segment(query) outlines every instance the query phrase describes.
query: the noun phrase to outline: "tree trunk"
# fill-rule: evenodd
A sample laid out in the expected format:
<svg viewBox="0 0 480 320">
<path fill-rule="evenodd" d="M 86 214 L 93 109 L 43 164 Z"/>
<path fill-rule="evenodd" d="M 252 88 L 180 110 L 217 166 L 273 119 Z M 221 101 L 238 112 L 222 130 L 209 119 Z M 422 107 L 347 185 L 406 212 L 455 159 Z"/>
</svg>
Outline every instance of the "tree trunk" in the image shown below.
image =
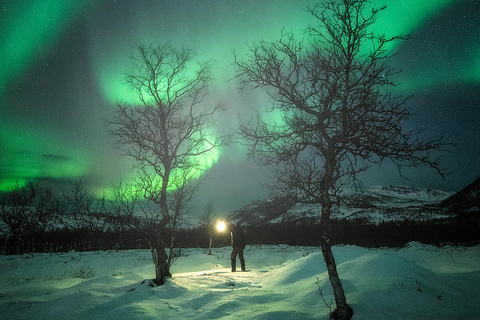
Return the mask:
<svg viewBox="0 0 480 320">
<path fill-rule="evenodd" d="M 326 157 L 325 172 L 321 182 L 321 192 L 322 192 L 320 201 L 322 206 L 321 213 L 321 232 L 322 240 L 321 247 L 330 281 L 334 292 L 336 307 L 332 314 L 333 319 L 340 320 L 350 320 L 353 314 L 353 311 L 347 303 L 345 294 L 337 270 L 335 259 L 331 249 L 331 221 L 330 221 L 332 202 L 330 196 L 329 191 L 333 185 L 334 167 L 333 163 L 334 159 Z"/>
<path fill-rule="evenodd" d="M 25 242 L 25 241 L 23 237 L 19 237 L 17 236 L 19 247 L 19 254 L 22 255 L 25 253 L 25 247 L 26 249 Z"/>
<path fill-rule="evenodd" d="M 329 219 L 329 213 L 324 215 L 324 212 L 331 210 L 331 207 L 322 207 L 322 213 L 321 222 L 322 242 L 321 247 L 328 273 L 330 282 L 333 288 L 336 305 L 336 308 L 332 315 L 334 319 L 341 320 L 347 320 L 352 318 L 353 311 L 347 303 L 346 298 L 341 281 L 338 274 L 335 259 L 331 249 L 331 240 L 330 231 L 331 225 Z M 328 215 L 328 219 L 324 217 Z"/>
<path fill-rule="evenodd" d="M 175 257 L 174 249 L 176 230 L 176 223 L 175 223 L 172 229 L 172 232 L 170 240 L 170 244 L 168 258 L 167 264 L 168 263 L 169 270 L 172 265 Z"/>
<path fill-rule="evenodd" d="M 212 234 L 210 234 L 209 248 L 208 255 L 212 255 L 212 250 L 211 252 L 213 240 Z"/>
<path fill-rule="evenodd" d="M 164 246 L 161 240 L 156 240 L 150 243 L 151 251 L 155 269 L 156 276 L 154 280 L 155 284 L 159 285 L 163 285 L 165 282 L 165 277 L 170 277 L 172 276 L 169 270 L 169 267 L 167 259 L 167 254 Z"/>
</svg>

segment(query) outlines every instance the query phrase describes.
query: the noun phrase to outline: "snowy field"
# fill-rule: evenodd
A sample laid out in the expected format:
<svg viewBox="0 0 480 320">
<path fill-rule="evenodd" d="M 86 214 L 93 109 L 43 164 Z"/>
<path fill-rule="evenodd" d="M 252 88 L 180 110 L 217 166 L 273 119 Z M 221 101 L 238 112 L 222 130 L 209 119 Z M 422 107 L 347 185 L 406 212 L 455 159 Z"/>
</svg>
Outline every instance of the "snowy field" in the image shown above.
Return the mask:
<svg viewBox="0 0 480 320">
<path fill-rule="evenodd" d="M 164 286 L 152 287 L 150 280 L 154 273 L 149 251 L 144 249 L 115 252 L 77 252 L 15 256 L 0 256 L 0 319 L 236 319 L 329 319 L 329 309 L 319 295 L 319 285 L 328 303 L 333 297 L 321 253 L 317 247 L 278 246 L 248 246 L 245 253 L 248 272 L 229 273 L 229 248 L 215 248 L 211 257 L 202 249 L 184 249 L 172 268 L 174 276 Z M 438 248 L 411 242 L 407 247 L 400 249 L 369 249 L 353 246 L 336 246 L 334 252 L 349 302 L 354 309 L 354 319 L 480 319 L 480 247 L 452 247 Z"/>
</svg>

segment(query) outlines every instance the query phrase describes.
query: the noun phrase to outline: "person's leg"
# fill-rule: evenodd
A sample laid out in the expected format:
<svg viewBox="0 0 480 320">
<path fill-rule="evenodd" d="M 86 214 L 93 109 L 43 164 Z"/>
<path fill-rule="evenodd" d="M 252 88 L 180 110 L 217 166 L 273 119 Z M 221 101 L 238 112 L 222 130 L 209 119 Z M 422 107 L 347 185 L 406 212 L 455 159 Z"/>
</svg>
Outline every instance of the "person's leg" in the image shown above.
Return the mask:
<svg viewBox="0 0 480 320">
<path fill-rule="evenodd" d="M 244 271 L 246 270 L 245 265 L 244 254 L 244 250 L 243 248 L 239 248 L 238 252 L 241 264 L 241 270 Z"/>
<path fill-rule="evenodd" d="M 231 259 L 231 271 L 234 272 L 236 271 L 236 257 L 237 253 L 235 249 L 236 248 L 232 248 Z"/>
</svg>

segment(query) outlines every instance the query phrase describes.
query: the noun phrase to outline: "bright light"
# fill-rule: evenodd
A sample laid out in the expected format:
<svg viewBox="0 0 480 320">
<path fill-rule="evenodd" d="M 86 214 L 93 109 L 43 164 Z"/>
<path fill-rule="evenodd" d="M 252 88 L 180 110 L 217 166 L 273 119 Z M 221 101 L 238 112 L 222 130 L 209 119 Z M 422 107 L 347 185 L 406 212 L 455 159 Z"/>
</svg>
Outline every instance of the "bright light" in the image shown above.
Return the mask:
<svg viewBox="0 0 480 320">
<path fill-rule="evenodd" d="M 226 225 L 224 221 L 219 221 L 216 226 L 217 230 L 221 232 L 225 231 L 226 229 Z"/>
</svg>

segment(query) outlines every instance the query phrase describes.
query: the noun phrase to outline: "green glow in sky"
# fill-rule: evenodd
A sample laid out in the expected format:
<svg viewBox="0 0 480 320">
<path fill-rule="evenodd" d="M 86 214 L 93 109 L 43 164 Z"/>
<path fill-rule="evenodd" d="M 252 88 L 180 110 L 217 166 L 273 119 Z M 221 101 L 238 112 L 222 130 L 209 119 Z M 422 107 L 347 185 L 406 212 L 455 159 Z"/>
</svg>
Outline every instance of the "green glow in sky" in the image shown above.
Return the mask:
<svg viewBox="0 0 480 320">
<path fill-rule="evenodd" d="M 0 157 L 2 164 L 2 171 L 6 173 L 2 175 L 0 187 L 0 192 L 14 186 L 17 181 L 21 187 L 27 182 L 39 178 L 47 177 L 52 178 L 76 178 L 82 176 L 88 168 L 89 161 L 78 149 L 73 147 L 58 137 L 46 133 L 41 129 L 33 127 L 20 127 L 4 123 L 2 126 L 0 138 L 0 145 L 9 145 L 0 153 Z M 37 132 L 43 132 L 39 136 Z"/>
<path fill-rule="evenodd" d="M 200 156 L 195 157 L 192 161 L 195 161 L 196 165 L 190 172 L 186 173 L 178 169 L 174 170 L 171 174 L 168 189 L 169 191 L 173 191 L 177 189 L 179 184 L 181 185 L 184 181 L 186 175 L 186 180 L 194 180 L 199 178 L 205 174 L 219 159 L 221 154 L 221 147 L 218 147 Z M 103 196 L 107 199 L 114 200 L 114 188 L 111 184 L 110 186 L 104 186 L 101 188 L 94 188 L 94 193 L 98 196 Z M 133 195 L 137 190 L 135 184 L 136 176 L 134 172 L 130 172 L 123 176 L 125 182 Z M 157 176 L 153 179 L 153 185 L 161 186 L 161 178 Z M 212 135 L 216 133 L 208 133 Z M 210 147 L 206 145 L 205 148 Z"/>
<path fill-rule="evenodd" d="M 375 8 L 387 4 L 387 9 L 381 12 L 377 21 L 376 26 L 377 32 L 384 33 L 388 36 L 392 36 L 401 34 L 406 35 L 411 33 L 422 26 L 425 21 L 441 12 L 449 6 L 460 1 L 456 0 L 431 0 L 427 1 L 423 0 L 403 0 L 389 1 L 375 0 L 371 2 Z"/>
<path fill-rule="evenodd" d="M 282 29 L 292 31 L 301 36 L 302 29 L 316 22 L 304 9 L 309 5 L 313 5 L 317 1 L 299 1 L 294 3 L 280 0 L 274 4 L 264 4 L 257 2 L 247 1 L 247 5 L 243 6 L 239 4 L 208 6 L 200 2 L 186 6 L 180 2 L 178 9 L 168 8 L 163 12 L 157 12 L 160 18 L 154 18 L 153 13 L 143 9 L 131 10 L 131 16 L 123 20 L 121 25 L 115 26 L 117 33 L 109 29 L 105 30 L 103 26 L 98 29 L 92 28 L 94 45 L 92 51 L 93 59 L 99 85 L 105 98 L 112 103 L 123 101 L 136 102 L 138 97 L 122 83 L 125 67 L 131 64 L 129 58 L 133 47 L 139 44 L 159 43 L 157 41 L 166 41 L 174 45 L 190 47 L 196 50 L 205 60 L 214 59 L 217 63 L 217 76 L 221 83 L 228 80 L 234 75 L 234 68 L 231 64 L 233 57 L 232 53 L 234 49 L 240 54 L 245 53 L 245 42 L 253 42 L 261 40 L 276 40 Z M 391 36 L 401 34 L 406 35 L 421 27 L 424 22 L 459 0 L 400 0 L 387 2 L 387 8 L 380 15 L 375 26 L 377 32 Z M 382 0 L 373 0 L 372 7 L 379 7 L 386 3 Z M 177 19 L 186 23 L 175 23 Z"/>
<path fill-rule="evenodd" d="M 233 56 L 232 51 L 245 52 L 245 42 L 263 39 L 274 40 L 279 34 L 286 21 L 290 21 L 287 27 L 297 30 L 304 26 L 305 16 L 304 10 L 307 3 L 290 8 L 292 3 L 278 2 L 247 1 L 243 4 L 235 1 L 223 2 L 211 1 L 210 6 L 200 2 L 179 1 L 177 6 L 158 7 L 159 11 L 153 12 L 147 7 L 137 7 L 132 3 L 131 16 L 123 20 L 121 25 L 111 25 L 106 30 L 103 26 L 96 28 L 92 25 L 92 48 L 91 52 L 99 86 L 105 98 L 112 103 L 120 101 L 136 101 L 137 97 L 122 83 L 123 75 L 127 67 L 131 65 L 129 58 L 137 44 L 168 43 L 177 48 L 185 47 L 193 49 L 199 56 L 199 61 L 216 60 L 215 76 L 219 81 L 210 91 L 221 91 L 225 86 L 225 82 L 233 77 L 235 69 L 232 65 Z M 116 19 L 113 12 L 111 19 Z"/>
<path fill-rule="evenodd" d="M 0 62 L 0 98 L 8 84 L 30 67 L 36 59 L 49 50 L 60 37 L 69 24 L 71 19 L 75 18 L 88 1 L 71 1 L 43 0 L 39 1 L 10 1 L 0 6 Z M 43 128 L 31 126 L 14 125 L 2 117 L 0 121 L 0 159 L 3 173 L 0 177 L 0 190 L 5 190 L 13 185 L 18 181 L 20 185 L 38 177 L 46 177 L 59 178 L 80 176 L 86 169 L 85 160 L 80 151 L 73 148 L 53 135 L 44 132 Z M 3 102 L 0 106 L 0 113 L 4 107 Z"/>
<path fill-rule="evenodd" d="M 0 138 L 0 191 L 11 185 L 18 179 L 21 183 L 39 176 L 77 179 L 85 175 L 99 177 L 98 194 L 114 181 L 103 181 L 118 172 L 123 178 L 131 177 L 124 162 L 121 167 L 112 159 L 114 152 L 108 150 L 92 151 L 96 132 L 107 132 L 102 128 L 91 129 L 94 123 L 98 127 L 118 101 L 137 103 L 139 98 L 123 82 L 124 72 L 128 72 L 131 65 L 130 57 L 139 44 L 167 43 L 177 48 L 191 48 L 197 52 L 199 61 L 216 60 L 214 75 L 217 80 L 209 86 L 211 103 L 225 102 L 229 107 L 238 109 L 218 120 L 233 129 L 244 109 L 254 108 L 262 112 L 269 104 L 260 93 L 250 97 L 236 98 L 235 68 L 233 64 L 233 49 L 240 58 L 247 50 L 246 42 L 251 44 L 261 40 L 272 41 L 279 38 L 282 28 L 302 36 L 301 29 L 315 24 L 315 19 L 304 9 L 309 5 L 314 5 L 317 0 L 256 0 L 154 1 L 106 0 L 102 1 L 80 0 L 13 0 L 4 2 L 0 8 Z M 466 8 L 468 2 L 460 0 L 372 0 L 372 6 L 377 7 L 388 4 L 375 25 L 375 31 L 389 36 L 412 33 L 413 39 L 392 48 L 399 51 L 398 67 L 404 71 L 399 75 L 398 89 L 401 94 L 414 94 L 420 90 L 433 89 L 446 84 L 480 82 L 480 50 L 478 30 L 478 17 L 454 26 L 448 24 L 446 13 L 459 4 Z M 45 65 L 46 57 L 56 57 L 58 52 L 64 50 L 64 42 L 78 41 L 77 51 L 83 63 L 74 68 L 76 61 L 62 70 L 68 70 L 73 74 L 69 79 L 82 79 L 70 85 L 78 91 L 77 103 L 68 104 L 68 99 L 57 99 L 66 103 L 47 107 L 39 101 L 55 102 L 55 98 L 45 99 L 46 91 L 20 92 L 8 89 L 20 82 L 28 89 L 28 75 L 31 70 L 55 69 L 56 65 Z M 81 141 L 71 132 L 66 137 L 57 117 L 49 125 L 47 116 L 40 121 L 36 118 L 41 112 L 29 114 L 27 108 L 48 110 L 76 108 L 71 114 L 79 117 L 85 132 L 81 137 L 93 136 L 92 141 Z M 200 159 L 201 169 L 199 175 L 226 156 L 220 149 Z M 13 93 L 29 96 L 20 116 L 16 115 L 15 105 L 6 105 L 10 101 L 25 101 L 5 96 Z M 268 114 L 267 120 L 281 124 L 282 114 Z M 442 37 L 459 41 L 446 45 L 442 41 Z M 430 39 L 419 39 L 418 34 L 435 37 L 435 42 Z M 86 89 L 79 84 L 90 83 L 92 88 Z M 50 95 L 65 95 L 52 89 Z M 81 109 L 82 104 L 93 106 L 85 110 Z"/>
<path fill-rule="evenodd" d="M 436 6 L 431 2 L 424 7 L 429 15 L 419 15 L 417 26 L 410 31 L 412 38 L 399 46 L 399 62 L 397 67 L 403 71 L 398 77 L 397 83 L 401 85 L 396 88 L 402 94 L 413 94 L 421 90 L 426 90 L 447 85 L 453 86 L 459 83 L 472 83 L 480 81 L 480 52 L 478 28 L 478 16 L 479 8 L 473 3 L 458 1 L 437 1 Z M 451 19 L 450 15 L 456 16 L 455 20 Z"/>
<path fill-rule="evenodd" d="M 32 64 L 34 60 L 51 47 L 52 44 L 59 39 L 71 20 L 75 18 L 87 1 L 87 0 L 66 1 L 48 0 L 38 0 L 36 1 L 9 1 L 0 8 L 0 43 L 1 47 L 0 54 L 0 83 L 5 83 L 15 76 L 22 72 Z M 1 91 L 4 86 L 0 86 Z"/>
</svg>

